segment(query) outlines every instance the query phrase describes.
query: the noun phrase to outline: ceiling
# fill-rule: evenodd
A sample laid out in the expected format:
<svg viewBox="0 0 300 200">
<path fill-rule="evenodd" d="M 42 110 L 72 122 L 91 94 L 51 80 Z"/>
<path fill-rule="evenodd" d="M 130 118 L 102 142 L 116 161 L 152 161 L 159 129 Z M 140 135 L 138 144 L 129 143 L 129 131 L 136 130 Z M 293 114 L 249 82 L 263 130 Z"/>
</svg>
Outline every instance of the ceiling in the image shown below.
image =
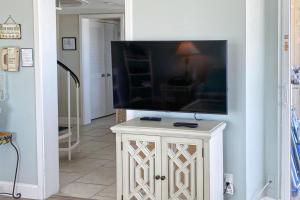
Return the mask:
<svg viewBox="0 0 300 200">
<path fill-rule="evenodd" d="M 64 8 L 60 11 L 56 11 L 60 14 L 77 14 L 98 13 L 103 13 L 101 12 L 107 13 L 111 13 L 124 12 L 125 2 L 125 0 L 83 0 L 89 2 L 87 3 L 80 3 L 80 0 L 61 0 L 62 2 L 62 8 Z"/>
</svg>

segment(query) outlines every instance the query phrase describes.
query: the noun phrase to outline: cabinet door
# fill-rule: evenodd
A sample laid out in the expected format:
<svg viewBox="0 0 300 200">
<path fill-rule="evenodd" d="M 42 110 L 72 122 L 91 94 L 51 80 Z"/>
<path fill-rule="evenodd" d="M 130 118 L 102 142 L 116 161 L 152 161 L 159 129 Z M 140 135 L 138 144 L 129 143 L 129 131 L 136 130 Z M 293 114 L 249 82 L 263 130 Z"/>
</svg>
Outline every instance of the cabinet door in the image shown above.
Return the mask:
<svg viewBox="0 0 300 200">
<path fill-rule="evenodd" d="M 157 178 L 157 181 L 155 177 L 161 175 L 161 146 L 160 137 L 152 136 L 145 136 L 127 135 L 127 134 L 122 136 L 123 148 L 123 196 L 125 200 L 161 200 L 161 180 Z"/>
<path fill-rule="evenodd" d="M 187 139 L 181 138 L 162 138 L 162 176 L 165 176 L 165 180 L 162 181 L 162 199 L 167 200 L 203 200 L 203 167 L 202 146 L 203 148 L 202 140 Z"/>
</svg>

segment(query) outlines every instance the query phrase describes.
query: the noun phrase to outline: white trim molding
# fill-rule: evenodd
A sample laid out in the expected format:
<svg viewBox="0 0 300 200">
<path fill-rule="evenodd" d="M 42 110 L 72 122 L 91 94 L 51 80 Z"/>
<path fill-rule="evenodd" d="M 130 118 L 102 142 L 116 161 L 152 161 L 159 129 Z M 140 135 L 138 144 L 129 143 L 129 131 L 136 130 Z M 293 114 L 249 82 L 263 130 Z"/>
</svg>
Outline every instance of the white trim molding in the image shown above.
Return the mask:
<svg viewBox="0 0 300 200">
<path fill-rule="evenodd" d="M 16 193 L 20 193 L 22 194 L 22 198 L 35 199 L 39 199 L 39 196 L 38 185 L 26 184 L 21 183 L 17 183 L 16 186 Z M 11 193 L 12 192 L 13 182 L 2 182 L 1 180 L 0 185 L 1 192 L 7 193 Z"/>
<path fill-rule="evenodd" d="M 33 199 L 46 199 L 59 191 L 59 164 L 58 141 L 58 103 L 57 74 L 57 52 L 56 27 L 56 8 L 55 1 L 51 0 L 33 0 L 34 20 L 34 29 L 35 69 L 36 110 L 36 122 L 37 138 L 36 142 L 37 150 L 37 198 Z"/>
<path fill-rule="evenodd" d="M 126 0 L 125 3 L 125 36 L 126 40 L 132 40 L 133 38 L 133 0 Z"/>
<path fill-rule="evenodd" d="M 290 67 L 289 69 L 290 61 L 290 49 L 286 50 L 284 44 L 286 43 L 291 44 L 290 36 L 290 9 L 291 7 L 290 0 L 278 0 L 279 6 L 278 5 L 279 18 L 279 47 L 280 69 L 279 73 L 280 85 L 280 93 L 281 103 L 279 104 L 280 110 L 281 118 L 279 122 L 280 126 L 280 142 L 279 146 L 281 151 L 279 152 L 281 157 L 280 162 L 280 171 L 278 172 L 280 175 L 280 198 L 284 200 L 290 199 L 291 180 L 290 171 L 290 147 L 291 149 L 290 128 L 291 125 L 290 120 L 291 96 L 290 91 Z"/>
</svg>

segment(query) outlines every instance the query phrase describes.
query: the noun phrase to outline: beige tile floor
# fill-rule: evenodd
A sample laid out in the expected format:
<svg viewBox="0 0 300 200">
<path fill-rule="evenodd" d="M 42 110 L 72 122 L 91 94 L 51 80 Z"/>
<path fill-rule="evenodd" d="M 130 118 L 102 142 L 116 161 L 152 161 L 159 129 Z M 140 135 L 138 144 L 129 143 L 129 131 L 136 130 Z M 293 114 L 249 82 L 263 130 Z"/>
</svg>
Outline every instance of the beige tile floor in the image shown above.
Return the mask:
<svg viewBox="0 0 300 200">
<path fill-rule="evenodd" d="M 80 152 L 74 152 L 72 161 L 68 161 L 67 156 L 62 154 L 60 157 L 60 191 L 57 195 L 61 196 L 83 198 L 87 199 L 108 200 L 116 199 L 116 186 L 115 184 L 116 180 L 115 157 L 115 138 L 109 128 L 115 124 L 115 115 L 95 120 L 89 125 L 81 127 L 81 139 Z"/>
<path fill-rule="evenodd" d="M 66 154 L 60 154 L 60 192 L 53 197 L 49 198 L 49 200 L 77 200 L 84 199 L 107 200 L 112 200 L 116 199 L 116 185 L 115 152 L 115 138 L 109 128 L 115 124 L 115 115 L 95 120 L 89 125 L 81 127 L 81 137 L 80 152 L 73 152 L 72 157 L 73 155 L 72 161 L 68 161 Z M 11 198 L 3 197 L 0 200 L 8 200 Z"/>
</svg>

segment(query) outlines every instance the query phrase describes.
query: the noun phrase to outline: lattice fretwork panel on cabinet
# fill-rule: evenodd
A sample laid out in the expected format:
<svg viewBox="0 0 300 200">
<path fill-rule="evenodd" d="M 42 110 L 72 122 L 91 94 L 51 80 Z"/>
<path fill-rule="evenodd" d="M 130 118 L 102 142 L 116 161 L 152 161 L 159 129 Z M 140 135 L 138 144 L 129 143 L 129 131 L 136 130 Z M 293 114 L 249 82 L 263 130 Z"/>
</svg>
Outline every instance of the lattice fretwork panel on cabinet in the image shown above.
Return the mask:
<svg viewBox="0 0 300 200">
<path fill-rule="evenodd" d="M 160 183 L 157 183 L 155 178 L 156 174 L 160 174 L 160 145 L 159 138 L 153 137 L 144 138 L 142 140 L 134 136 L 127 135 L 126 137 L 123 137 L 123 143 L 124 147 L 123 152 L 124 164 L 123 162 L 124 176 L 124 181 L 123 181 L 125 192 L 126 199 L 133 200 L 156 200 L 160 198 L 160 188 L 158 189 Z"/>
<path fill-rule="evenodd" d="M 202 199 L 203 195 L 203 190 L 199 189 L 202 185 L 203 179 L 203 170 L 202 145 L 201 141 L 195 141 L 183 139 L 177 140 L 174 138 L 164 138 L 162 144 L 162 174 L 166 174 L 168 178 L 167 181 L 162 183 L 166 190 L 163 189 L 163 199 L 194 200 L 198 199 Z"/>
</svg>

